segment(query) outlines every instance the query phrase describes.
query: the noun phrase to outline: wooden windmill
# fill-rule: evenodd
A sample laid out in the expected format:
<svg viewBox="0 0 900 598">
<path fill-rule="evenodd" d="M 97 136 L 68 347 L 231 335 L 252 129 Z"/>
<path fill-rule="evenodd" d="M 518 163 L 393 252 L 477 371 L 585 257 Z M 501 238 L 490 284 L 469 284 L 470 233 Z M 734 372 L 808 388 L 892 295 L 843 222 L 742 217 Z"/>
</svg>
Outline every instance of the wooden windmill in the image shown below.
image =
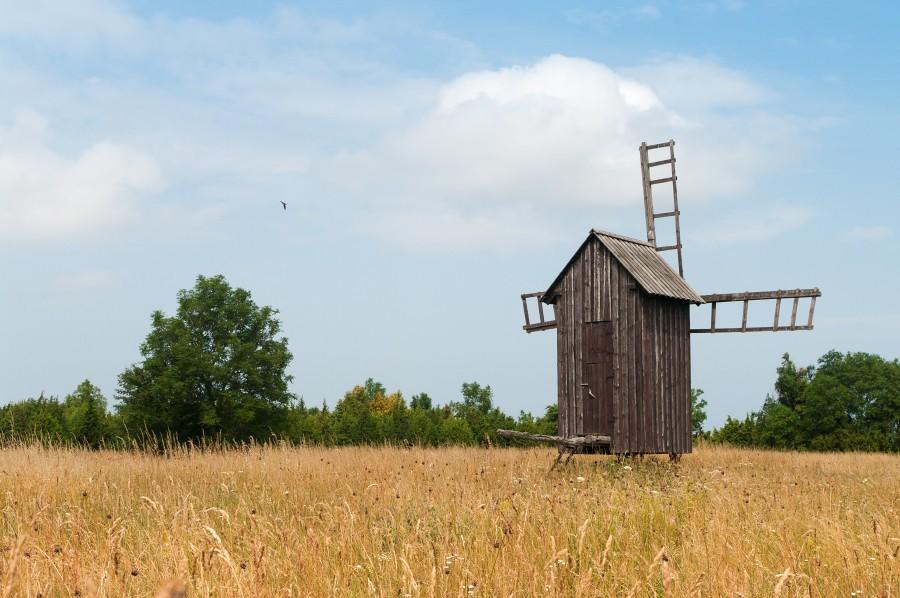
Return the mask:
<svg viewBox="0 0 900 598">
<path fill-rule="evenodd" d="M 546 291 L 522 294 L 526 332 L 557 329 L 558 407 L 559 417 L 558 436 L 530 437 L 553 442 L 570 452 L 606 452 L 616 454 L 668 453 L 672 458 L 691 452 L 690 365 L 690 333 L 710 333 L 812 330 L 818 288 L 698 295 L 684 280 L 674 141 L 640 146 L 647 242 L 594 229 Z M 743 302 L 742 325 L 721 328 L 716 321 L 717 303 Z M 772 326 L 748 326 L 749 304 L 762 301 L 774 301 Z M 709 327 L 690 328 L 690 304 L 711 304 Z M 671 184 L 673 204 L 670 211 L 655 212 L 653 192 L 657 186 Z M 665 246 L 657 245 L 657 221 L 672 218 L 676 242 Z M 809 298 L 806 323 L 797 323 L 799 301 Z M 677 251 L 677 272 L 658 254 Z M 782 301 L 791 300 L 790 321 L 782 324 Z M 537 302 L 537 318 L 532 320 L 529 304 Z M 500 431 L 503 436 L 522 436 L 514 432 Z M 664 175 L 653 177 L 664 168 Z M 553 317 L 545 317 L 552 308 Z"/>
</svg>

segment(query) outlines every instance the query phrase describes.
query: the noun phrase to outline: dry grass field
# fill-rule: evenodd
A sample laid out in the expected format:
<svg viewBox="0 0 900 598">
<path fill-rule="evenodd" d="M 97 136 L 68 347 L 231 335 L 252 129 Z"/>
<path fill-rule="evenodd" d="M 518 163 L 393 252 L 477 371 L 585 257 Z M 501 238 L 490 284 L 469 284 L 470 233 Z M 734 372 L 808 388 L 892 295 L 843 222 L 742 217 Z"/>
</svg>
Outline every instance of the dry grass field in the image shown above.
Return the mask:
<svg viewBox="0 0 900 598">
<path fill-rule="evenodd" d="M 795 454 L 703 447 L 674 466 L 660 458 L 619 462 L 608 457 L 577 457 L 566 469 L 548 474 L 552 449 L 259 448 L 202 452 L 179 451 L 169 456 L 22 447 L 0 451 L 2 510 L 0 568 L 2 596 L 155 595 L 164 584 L 185 585 L 188 596 L 533 596 L 537 595 L 608 596 L 900 596 L 900 457 L 868 454 Z"/>
</svg>

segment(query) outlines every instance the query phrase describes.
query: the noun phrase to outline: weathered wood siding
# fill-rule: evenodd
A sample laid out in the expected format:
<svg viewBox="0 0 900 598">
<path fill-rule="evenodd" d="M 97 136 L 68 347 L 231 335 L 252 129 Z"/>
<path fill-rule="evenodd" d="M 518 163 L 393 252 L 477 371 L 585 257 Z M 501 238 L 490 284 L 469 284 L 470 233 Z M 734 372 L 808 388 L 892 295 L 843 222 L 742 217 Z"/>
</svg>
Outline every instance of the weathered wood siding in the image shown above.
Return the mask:
<svg viewBox="0 0 900 598">
<path fill-rule="evenodd" d="M 597 239 L 589 241 L 572 262 L 561 280 L 555 310 L 557 321 L 559 435 L 566 436 L 589 434 L 608 434 L 612 436 L 611 451 L 617 453 L 687 453 L 691 451 L 690 394 L 690 334 L 688 302 L 651 295 L 642 290 L 635 279 Z M 606 361 L 612 369 L 612 402 L 590 398 L 582 384 L 587 383 L 585 323 L 611 320 L 612 360 Z"/>
</svg>

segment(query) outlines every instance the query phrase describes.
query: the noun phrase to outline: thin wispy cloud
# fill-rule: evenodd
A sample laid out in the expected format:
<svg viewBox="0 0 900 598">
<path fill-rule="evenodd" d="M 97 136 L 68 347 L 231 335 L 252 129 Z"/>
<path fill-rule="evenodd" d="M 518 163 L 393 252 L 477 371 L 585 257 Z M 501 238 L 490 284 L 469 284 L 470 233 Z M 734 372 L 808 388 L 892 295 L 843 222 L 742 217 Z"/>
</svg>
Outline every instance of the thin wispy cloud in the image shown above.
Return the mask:
<svg viewBox="0 0 900 598">
<path fill-rule="evenodd" d="M 893 234 L 893 229 L 887 226 L 881 225 L 871 225 L 869 226 L 855 226 L 849 229 L 845 234 L 846 237 L 852 240 L 873 242 L 880 241 L 890 238 Z"/>
<path fill-rule="evenodd" d="M 772 239 L 797 230 L 804 226 L 812 219 L 813 211 L 806 206 L 790 205 L 778 205 L 752 211 L 738 210 L 709 226 L 704 227 L 688 235 L 689 243 L 702 247 L 709 247 L 757 242 Z"/>
</svg>

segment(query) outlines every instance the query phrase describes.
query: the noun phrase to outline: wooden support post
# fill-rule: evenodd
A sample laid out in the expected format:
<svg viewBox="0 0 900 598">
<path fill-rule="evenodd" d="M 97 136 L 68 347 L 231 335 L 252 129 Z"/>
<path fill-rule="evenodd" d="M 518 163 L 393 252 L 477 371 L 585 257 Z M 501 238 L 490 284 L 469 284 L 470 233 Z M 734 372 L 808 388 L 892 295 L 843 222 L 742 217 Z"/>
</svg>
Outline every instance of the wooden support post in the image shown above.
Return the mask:
<svg viewBox="0 0 900 598">
<path fill-rule="evenodd" d="M 796 329 L 796 316 L 798 308 L 799 302 L 799 296 L 798 298 L 794 298 L 793 302 L 791 319 L 790 326 L 791 331 Z"/>
<path fill-rule="evenodd" d="M 808 315 L 807 327 L 812 330 L 813 324 L 813 319 L 814 311 L 816 303 L 816 297 L 814 296 L 811 300 Z"/>
<path fill-rule="evenodd" d="M 776 301 L 774 321 L 773 326 L 773 331 L 777 331 L 779 327 L 779 322 L 781 303 L 781 298 L 779 297 Z"/>
<path fill-rule="evenodd" d="M 530 326 L 530 321 L 528 308 L 527 303 L 527 298 L 524 296 L 522 296 L 522 300 L 524 312 L 525 322 L 525 326 L 528 327 Z"/>
<path fill-rule="evenodd" d="M 749 300 L 744 300 L 743 305 L 742 327 L 742 331 L 746 331 L 747 327 L 748 311 Z"/>
<path fill-rule="evenodd" d="M 710 332 L 713 333 L 716 331 L 716 307 L 717 303 L 713 302 L 711 306 L 711 319 Z"/>
</svg>

